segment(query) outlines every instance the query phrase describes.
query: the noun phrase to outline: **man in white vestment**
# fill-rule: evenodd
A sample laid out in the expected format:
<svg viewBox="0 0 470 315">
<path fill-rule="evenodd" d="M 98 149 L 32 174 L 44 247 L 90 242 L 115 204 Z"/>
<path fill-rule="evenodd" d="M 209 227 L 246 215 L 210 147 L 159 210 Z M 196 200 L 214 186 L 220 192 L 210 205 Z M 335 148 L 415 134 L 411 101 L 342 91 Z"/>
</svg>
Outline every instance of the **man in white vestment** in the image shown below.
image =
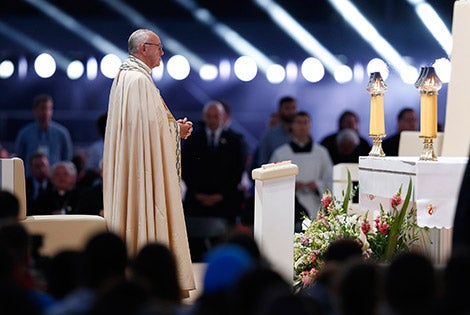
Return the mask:
<svg viewBox="0 0 470 315">
<path fill-rule="evenodd" d="M 277 162 L 289 160 L 299 167 L 299 173 L 296 178 L 295 194 L 296 200 L 296 230 L 299 226 L 300 221 L 299 212 L 304 212 L 312 219 L 316 218 L 322 195 L 328 187 L 331 191 L 332 183 L 332 174 L 333 164 L 326 148 L 319 144 L 314 144 L 313 140 L 310 134 L 311 130 L 311 119 L 307 112 L 301 111 L 296 114 L 291 127 L 291 141 L 277 148 L 273 153 L 269 162 Z"/>
<path fill-rule="evenodd" d="M 159 242 L 167 245 L 174 255 L 177 262 L 180 283 L 183 290 L 193 290 L 195 286 L 185 224 L 181 197 L 180 148 L 180 138 L 186 139 L 192 133 L 192 123 L 186 119 L 175 120 L 162 98 L 151 77 L 152 68 L 159 66 L 164 53 L 160 38 L 150 30 L 140 29 L 130 35 L 128 42 L 129 57 L 124 61 L 114 81 L 110 92 L 107 121 L 104 144 L 103 165 L 103 181 L 104 215 L 110 230 L 119 234 L 126 242 L 130 255 L 134 256 L 148 242 Z"/>
</svg>

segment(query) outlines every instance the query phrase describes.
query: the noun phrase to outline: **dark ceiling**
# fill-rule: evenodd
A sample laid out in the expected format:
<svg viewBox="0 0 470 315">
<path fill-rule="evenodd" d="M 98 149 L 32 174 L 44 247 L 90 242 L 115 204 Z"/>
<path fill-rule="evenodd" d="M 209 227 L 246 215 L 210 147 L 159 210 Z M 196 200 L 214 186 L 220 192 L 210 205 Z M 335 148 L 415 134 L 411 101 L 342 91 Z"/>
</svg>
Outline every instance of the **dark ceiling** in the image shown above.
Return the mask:
<svg viewBox="0 0 470 315">
<path fill-rule="evenodd" d="M 233 28 L 267 55 L 282 63 L 290 59 L 303 59 L 309 55 L 296 44 L 251 0 L 197 0 L 197 5 L 208 9 L 221 22 Z M 422 54 L 428 54 L 429 59 L 445 57 L 445 53 L 418 20 L 413 8 L 406 0 L 353 0 L 355 4 L 371 21 L 383 36 L 387 38 L 403 55 L 415 58 L 417 63 L 427 62 Z M 377 55 L 342 18 L 326 0 L 276 0 L 280 4 L 324 45 L 334 54 L 342 57 L 349 64 L 361 58 L 372 58 Z M 199 24 L 192 15 L 174 0 L 144 1 L 134 1 L 126 0 L 127 4 L 135 9 L 147 19 L 198 54 L 214 60 L 223 56 L 234 57 L 238 55 L 225 43 L 209 31 L 207 26 Z M 81 50 L 87 53 L 98 53 L 95 48 L 62 27 L 25 1 L 13 0 L 2 0 L 0 4 L 0 20 L 57 51 L 68 53 Z M 124 49 L 127 36 L 136 27 L 130 23 L 100 0 L 50 0 L 49 2 L 73 17 L 97 33 Z M 447 0 L 428 0 L 442 18 L 449 29 L 451 29 L 453 1 Z M 16 51 L 24 49 L 21 45 L 0 35 L 0 45 Z M 178 52 L 168 52 L 173 55 Z"/>
<path fill-rule="evenodd" d="M 198 0 L 197 3 L 201 6 L 210 9 L 213 14 L 220 18 L 237 19 L 255 19 L 263 14 L 251 0 Z M 278 0 L 277 2 L 296 17 L 302 20 L 313 20 L 327 22 L 338 18 L 327 0 Z M 378 20 L 398 21 L 409 16 L 411 5 L 405 0 L 354 0 L 353 2 L 365 13 L 370 16 L 375 16 Z M 69 13 L 78 16 L 109 16 L 113 15 L 107 6 L 99 0 L 82 0 L 78 1 L 62 0 L 50 0 L 49 2 L 65 10 Z M 133 1 L 127 0 L 126 3 L 149 16 L 153 14 L 174 18 L 187 18 L 188 16 L 174 0 L 144 1 Z M 38 12 L 29 4 L 20 0 L 5 0 L 0 3 L 0 16 L 19 15 L 34 15 Z M 454 0 L 427 0 L 444 18 L 448 23 L 452 12 Z"/>
</svg>

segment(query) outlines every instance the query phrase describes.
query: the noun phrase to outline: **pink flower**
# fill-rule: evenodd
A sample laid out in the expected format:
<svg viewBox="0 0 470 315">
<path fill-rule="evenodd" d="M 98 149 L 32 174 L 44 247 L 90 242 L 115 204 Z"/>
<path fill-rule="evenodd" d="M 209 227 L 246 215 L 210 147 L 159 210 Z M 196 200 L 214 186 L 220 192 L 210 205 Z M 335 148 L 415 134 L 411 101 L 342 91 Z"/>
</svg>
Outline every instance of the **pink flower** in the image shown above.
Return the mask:
<svg viewBox="0 0 470 315">
<path fill-rule="evenodd" d="M 388 234 L 389 226 L 389 225 L 386 221 L 382 221 L 382 219 L 378 216 L 375 220 L 377 230 L 384 236 Z"/>
<path fill-rule="evenodd" d="M 361 226 L 361 229 L 364 234 L 367 235 L 368 231 L 369 232 L 371 228 L 369 221 L 365 220 L 364 221 Z"/>
<path fill-rule="evenodd" d="M 391 206 L 394 208 L 398 207 L 402 202 L 402 200 L 400 194 L 397 194 L 393 196 L 391 202 Z"/>
<path fill-rule="evenodd" d="M 310 243 L 310 238 L 306 236 L 302 236 L 300 240 L 302 244 L 308 246 Z"/>
<path fill-rule="evenodd" d="M 332 198 L 331 194 L 327 193 L 324 193 L 321 200 L 321 204 L 326 208 L 328 208 L 330 206 L 332 199 Z"/>
<path fill-rule="evenodd" d="M 303 286 L 306 287 L 310 286 L 314 281 L 319 271 L 314 268 L 312 268 L 312 269 L 308 271 L 306 270 L 301 272 L 300 277 L 301 275 L 301 281 Z"/>
<path fill-rule="evenodd" d="M 317 254 L 316 252 L 312 252 L 310 255 L 311 262 L 313 265 L 316 261 L 317 259 Z"/>
<path fill-rule="evenodd" d="M 381 234 L 385 236 L 386 235 L 388 234 L 389 226 L 386 222 L 381 222 L 377 227 L 377 228 Z"/>
</svg>

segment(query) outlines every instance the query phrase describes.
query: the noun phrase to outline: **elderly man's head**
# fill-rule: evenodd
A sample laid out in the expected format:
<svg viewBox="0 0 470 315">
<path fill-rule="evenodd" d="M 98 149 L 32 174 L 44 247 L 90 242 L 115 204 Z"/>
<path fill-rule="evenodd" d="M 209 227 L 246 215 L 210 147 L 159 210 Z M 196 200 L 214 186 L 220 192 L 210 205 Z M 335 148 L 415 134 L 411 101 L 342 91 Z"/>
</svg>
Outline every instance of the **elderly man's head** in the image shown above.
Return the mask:
<svg viewBox="0 0 470 315">
<path fill-rule="evenodd" d="M 346 129 L 343 129 L 337 134 L 336 139 L 336 144 L 338 153 L 342 155 L 348 155 L 352 154 L 360 142 L 359 136 L 355 130 L 348 128 L 344 128 Z"/>
<path fill-rule="evenodd" d="M 225 112 L 223 105 L 219 102 L 217 101 L 213 101 L 206 104 L 203 109 L 203 120 L 205 124 L 210 130 L 214 131 L 223 126 L 224 122 Z"/>
<path fill-rule="evenodd" d="M 146 29 L 140 29 L 133 32 L 130 36 L 128 40 L 128 49 L 129 53 L 145 63 L 148 67 L 153 68 L 159 66 L 161 61 L 161 57 L 164 53 L 162 44 L 159 37 L 155 33 L 150 30 Z"/>
<path fill-rule="evenodd" d="M 70 190 L 75 187 L 77 176 L 77 171 L 75 166 L 72 162 L 66 161 L 62 161 L 53 165 L 51 171 L 51 181 L 57 191 L 66 191 Z"/>
</svg>

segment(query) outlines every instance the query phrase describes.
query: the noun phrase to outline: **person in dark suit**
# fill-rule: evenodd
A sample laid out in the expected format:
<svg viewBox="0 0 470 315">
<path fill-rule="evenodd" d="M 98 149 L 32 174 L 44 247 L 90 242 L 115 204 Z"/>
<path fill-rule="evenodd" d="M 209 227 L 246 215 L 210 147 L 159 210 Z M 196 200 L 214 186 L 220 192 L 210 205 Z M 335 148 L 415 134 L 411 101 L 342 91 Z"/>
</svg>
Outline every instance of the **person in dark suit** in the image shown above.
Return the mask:
<svg viewBox="0 0 470 315">
<path fill-rule="evenodd" d="M 205 105 L 203 109 L 203 121 L 205 126 L 192 134 L 191 138 L 186 140 L 182 149 L 182 176 L 187 188 L 184 200 L 185 215 L 208 217 L 216 217 L 225 219 L 229 225 L 234 225 L 242 203 L 242 195 L 238 187 L 245 167 L 245 153 L 242 136 L 228 128 L 224 128 L 224 109 L 222 103 L 213 101 Z"/>
<path fill-rule="evenodd" d="M 346 111 L 341 114 L 338 124 L 339 129 L 338 132 L 326 136 L 320 143 L 322 145 L 327 148 L 333 163 L 333 164 L 346 163 L 359 163 L 359 156 L 366 156 L 369 154 L 371 147 L 368 141 L 359 135 L 359 118 L 357 114 L 351 111 Z M 342 141 L 338 141 L 337 136 L 345 129 L 350 129 L 354 131 L 359 139 L 358 143 L 352 148 L 343 149 Z"/>
<path fill-rule="evenodd" d="M 95 180 L 91 187 L 84 188 L 79 190 L 80 194 L 76 210 L 78 214 L 98 215 L 103 216 L 103 207 L 104 209 L 103 200 L 103 196 L 102 165 L 102 161 L 100 161 L 99 172 L 99 179 Z"/>
<path fill-rule="evenodd" d="M 44 153 L 38 152 L 31 155 L 28 161 L 31 175 L 26 178 L 26 203 L 28 215 L 32 212 L 35 207 L 35 203 L 38 197 L 42 193 L 47 193 L 52 191 L 53 187 L 49 177 L 50 175 L 50 170 L 49 159 Z"/>
<path fill-rule="evenodd" d="M 414 109 L 406 107 L 402 109 L 399 113 L 397 117 L 397 125 L 398 129 L 396 133 L 390 136 L 385 138 L 382 143 L 382 147 L 384 152 L 387 156 L 398 156 L 400 137 L 402 131 L 417 131 L 417 120 L 418 122 L 417 114 Z"/>
<path fill-rule="evenodd" d="M 71 161 L 64 161 L 63 162 L 59 162 L 54 165 L 51 170 L 51 181 L 54 187 L 50 192 L 44 192 L 39 195 L 34 208 L 33 214 L 39 215 L 54 214 L 77 214 L 77 206 L 79 198 L 79 193 L 75 188 L 77 173 L 75 166 Z"/>
</svg>

